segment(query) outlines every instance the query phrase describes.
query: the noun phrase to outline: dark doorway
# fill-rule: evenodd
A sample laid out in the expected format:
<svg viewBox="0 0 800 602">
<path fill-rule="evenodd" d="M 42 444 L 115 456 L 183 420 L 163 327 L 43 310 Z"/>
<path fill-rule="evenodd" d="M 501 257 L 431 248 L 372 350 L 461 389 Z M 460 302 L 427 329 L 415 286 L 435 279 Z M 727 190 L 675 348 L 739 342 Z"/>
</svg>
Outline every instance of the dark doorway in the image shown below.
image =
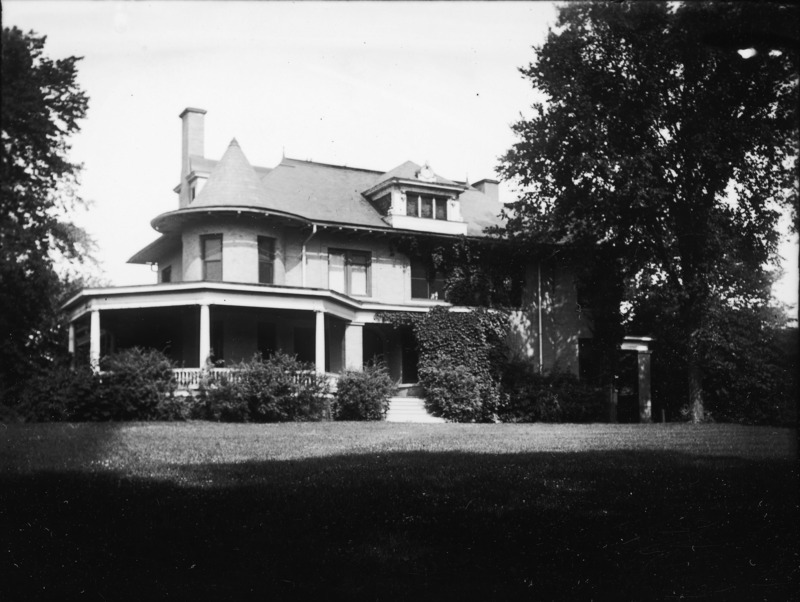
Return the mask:
<svg viewBox="0 0 800 602">
<path fill-rule="evenodd" d="M 363 364 L 368 365 L 377 364 L 386 362 L 384 345 L 384 341 L 381 335 L 375 330 L 369 327 L 364 327 L 363 332 Z"/>
<path fill-rule="evenodd" d="M 402 382 L 410 384 L 419 382 L 418 371 L 418 361 L 417 342 L 411 327 L 402 327 L 401 332 L 402 360 Z"/>
</svg>

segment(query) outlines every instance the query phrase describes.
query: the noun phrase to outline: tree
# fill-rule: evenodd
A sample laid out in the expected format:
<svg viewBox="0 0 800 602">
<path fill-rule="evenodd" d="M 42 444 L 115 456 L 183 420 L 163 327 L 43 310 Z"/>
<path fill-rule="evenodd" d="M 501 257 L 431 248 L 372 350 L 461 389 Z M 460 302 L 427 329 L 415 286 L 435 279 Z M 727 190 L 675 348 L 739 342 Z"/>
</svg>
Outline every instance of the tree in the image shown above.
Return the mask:
<svg viewBox="0 0 800 602">
<path fill-rule="evenodd" d="M 693 421 L 703 420 L 703 367 L 711 310 L 719 304 L 744 307 L 763 304 L 770 294 L 764 265 L 776 259 L 777 221 L 782 207 L 796 212 L 797 118 L 797 58 L 790 44 L 753 33 L 776 27 L 782 32 L 798 32 L 798 11 L 794 6 L 706 3 L 573 3 L 561 9 L 557 23 L 531 65 L 520 71 L 544 97 L 533 107 L 534 115 L 513 125 L 518 141 L 501 159 L 501 175 L 518 183 L 522 193 L 510 209 L 506 235 L 514 240 L 565 243 L 598 266 L 588 280 L 612 280 L 617 297 L 608 307 L 627 299 L 633 316 L 639 301 L 653 290 L 666 291 L 675 308 L 675 322 L 686 363 L 687 399 Z M 748 59 L 736 52 L 747 40 L 761 49 Z M 611 327 L 611 336 L 620 337 L 621 328 Z M 615 319 L 612 312 L 595 320 Z"/>
<path fill-rule="evenodd" d="M 0 400 L 12 395 L 23 381 L 64 346 L 59 337 L 59 304 L 71 287 L 59 274 L 58 264 L 82 259 L 90 244 L 84 232 L 66 219 L 67 212 L 82 202 L 74 193 L 80 167 L 69 161 L 69 137 L 79 131 L 78 121 L 85 117 L 89 99 L 77 84 L 76 56 L 54 61 L 43 55 L 45 37 L 23 32 L 15 27 L 2 29 L 2 176 L 0 180 L 0 368 Z"/>
</svg>

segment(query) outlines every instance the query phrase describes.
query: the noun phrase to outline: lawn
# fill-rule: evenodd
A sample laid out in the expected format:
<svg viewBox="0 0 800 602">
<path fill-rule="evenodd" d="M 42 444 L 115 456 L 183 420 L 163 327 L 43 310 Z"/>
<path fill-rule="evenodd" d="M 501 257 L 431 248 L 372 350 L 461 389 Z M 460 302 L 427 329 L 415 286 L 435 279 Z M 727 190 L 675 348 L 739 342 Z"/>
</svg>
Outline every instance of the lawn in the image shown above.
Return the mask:
<svg viewBox="0 0 800 602">
<path fill-rule="evenodd" d="M 430 425 L 323 423 L 264 425 L 195 424 L 74 424 L 0 425 L 0 534 L 4 543 L 0 599 L 172 600 L 311 599 L 385 600 L 508 599 L 558 600 L 793 600 L 800 584 L 795 430 L 721 425 Z"/>
</svg>

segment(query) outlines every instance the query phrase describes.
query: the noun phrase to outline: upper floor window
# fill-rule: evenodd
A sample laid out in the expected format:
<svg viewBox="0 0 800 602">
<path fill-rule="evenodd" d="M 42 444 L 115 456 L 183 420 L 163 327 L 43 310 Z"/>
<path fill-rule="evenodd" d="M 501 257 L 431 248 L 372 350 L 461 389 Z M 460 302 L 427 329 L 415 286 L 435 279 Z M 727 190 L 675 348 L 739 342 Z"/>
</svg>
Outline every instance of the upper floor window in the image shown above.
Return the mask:
<svg viewBox="0 0 800 602">
<path fill-rule="evenodd" d="M 428 267 L 426 263 L 419 259 L 411 259 L 411 297 L 415 299 L 439 299 L 444 300 L 444 294 L 445 280 L 443 275 Z"/>
<path fill-rule="evenodd" d="M 203 280 L 210 281 L 222 281 L 222 234 L 201 235 L 201 248 L 203 264 Z"/>
<path fill-rule="evenodd" d="M 443 197 L 436 197 L 429 195 L 412 192 L 406 192 L 406 216 L 419 217 L 428 219 L 447 220 L 447 198 Z"/>
<path fill-rule="evenodd" d="M 363 251 L 329 249 L 329 289 L 355 296 L 369 296 L 371 292 L 371 253 Z"/>
<path fill-rule="evenodd" d="M 274 280 L 275 246 L 275 239 L 272 238 L 259 236 L 258 239 L 258 283 L 273 284 Z"/>
<path fill-rule="evenodd" d="M 161 282 L 163 283 L 167 283 L 171 282 L 171 266 L 166 266 L 168 267 L 163 268 L 161 272 Z"/>
</svg>

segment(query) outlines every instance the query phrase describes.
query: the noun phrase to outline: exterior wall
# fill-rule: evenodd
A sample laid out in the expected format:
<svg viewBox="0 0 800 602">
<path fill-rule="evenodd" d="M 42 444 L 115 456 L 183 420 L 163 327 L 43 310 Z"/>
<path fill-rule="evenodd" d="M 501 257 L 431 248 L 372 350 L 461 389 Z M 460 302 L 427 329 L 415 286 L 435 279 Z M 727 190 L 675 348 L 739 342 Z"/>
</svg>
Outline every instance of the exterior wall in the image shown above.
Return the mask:
<svg viewBox="0 0 800 602">
<path fill-rule="evenodd" d="M 285 284 L 284 259 L 285 255 L 283 230 L 265 221 L 258 221 L 244 218 L 240 220 L 220 220 L 212 224 L 200 224 L 187 227 L 182 234 L 183 250 L 182 257 L 183 281 L 202 281 L 202 263 L 200 241 L 201 235 L 214 234 L 222 234 L 223 253 L 222 262 L 223 281 L 258 284 L 258 236 L 274 237 L 276 249 L 274 284 Z"/>
<path fill-rule="evenodd" d="M 592 336 L 588 318 L 578 312 L 577 293 L 574 283 L 574 272 L 571 267 L 562 263 L 550 262 L 543 264 L 541 269 L 542 315 L 542 366 L 545 371 L 554 370 L 566 371 L 578 374 L 579 338 Z M 512 330 L 509 339 L 510 352 L 518 358 L 528 360 L 539 366 L 539 327 L 538 274 L 536 264 L 532 264 L 526 272 L 526 290 L 522 309 L 511 314 Z"/>
<path fill-rule="evenodd" d="M 178 249 L 166 256 L 158 262 L 158 282 L 162 282 L 162 272 L 167 266 L 171 267 L 171 282 L 181 282 L 183 279 L 183 253 L 182 249 Z"/>
<path fill-rule="evenodd" d="M 388 243 L 363 237 L 329 233 L 323 231 L 311 239 L 307 244 L 306 286 L 314 288 L 329 289 L 328 270 L 328 257 L 329 249 L 341 249 L 370 252 L 372 259 L 370 270 L 371 283 L 370 300 L 389 303 L 402 303 L 410 300 L 410 283 L 409 260 L 400 253 L 392 253 Z M 287 273 L 287 284 L 301 287 L 300 253 L 302 238 L 287 244 L 291 272 Z"/>
</svg>

